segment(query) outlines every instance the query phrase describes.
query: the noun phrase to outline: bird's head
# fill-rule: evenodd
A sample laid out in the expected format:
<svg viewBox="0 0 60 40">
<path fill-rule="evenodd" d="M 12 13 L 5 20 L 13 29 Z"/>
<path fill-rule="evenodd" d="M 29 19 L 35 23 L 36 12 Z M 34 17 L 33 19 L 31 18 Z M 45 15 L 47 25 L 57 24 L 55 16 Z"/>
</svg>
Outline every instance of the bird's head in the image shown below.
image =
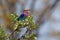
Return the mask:
<svg viewBox="0 0 60 40">
<path fill-rule="evenodd" d="M 28 13 L 29 10 L 24 10 L 24 15 L 27 16 L 28 16 L 29 11 Z"/>
</svg>

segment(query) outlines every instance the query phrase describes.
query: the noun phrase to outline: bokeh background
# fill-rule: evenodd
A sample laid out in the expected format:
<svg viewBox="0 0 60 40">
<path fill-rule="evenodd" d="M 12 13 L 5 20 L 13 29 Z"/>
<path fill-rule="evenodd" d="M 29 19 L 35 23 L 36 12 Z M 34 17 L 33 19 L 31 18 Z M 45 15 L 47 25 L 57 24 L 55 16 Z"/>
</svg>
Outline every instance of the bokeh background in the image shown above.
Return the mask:
<svg viewBox="0 0 60 40">
<path fill-rule="evenodd" d="M 35 21 L 39 23 L 38 29 L 36 30 L 37 36 L 37 40 L 60 40 L 60 0 L 0 0 L 0 24 L 2 24 L 6 26 L 4 21 L 6 18 L 6 14 L 11 13 L 17 13 L 15 14 L 20 15 L 24 9 L 27 9 L 31 11 L 31 13 L 33 16 L 35 20 Z M 22 31 L 22 33 L 23 33 L 23 32 Z"/>
</svg>

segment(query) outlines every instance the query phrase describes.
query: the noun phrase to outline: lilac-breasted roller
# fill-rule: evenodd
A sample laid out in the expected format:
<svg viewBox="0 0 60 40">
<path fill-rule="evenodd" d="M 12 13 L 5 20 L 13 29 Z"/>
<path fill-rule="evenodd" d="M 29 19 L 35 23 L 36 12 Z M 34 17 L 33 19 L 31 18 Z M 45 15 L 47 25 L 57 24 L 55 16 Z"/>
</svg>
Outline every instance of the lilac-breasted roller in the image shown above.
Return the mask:
<svg viewBox="0 0 60 40">
<path fill-rule="evenodd" d="M 28 15 L 28 10 L 24 10 L 24 11 L 17 19 L 18 21 L 21 20 L 25 19 Z"/>
</svg>

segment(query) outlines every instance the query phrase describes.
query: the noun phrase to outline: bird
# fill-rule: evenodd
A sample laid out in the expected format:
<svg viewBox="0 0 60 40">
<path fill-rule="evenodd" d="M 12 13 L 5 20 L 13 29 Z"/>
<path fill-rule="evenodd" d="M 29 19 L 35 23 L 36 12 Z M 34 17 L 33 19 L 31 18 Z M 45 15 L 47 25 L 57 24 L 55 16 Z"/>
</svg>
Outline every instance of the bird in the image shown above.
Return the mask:
<svg viewBox="0 0 60 40">
<path fill-rule="evenodd" d="M 20 20 L 24 20 L 28 15 L 28 10 L 24 10 L 22 14 L 17 18 L 18 22 Z"/>
</svg>

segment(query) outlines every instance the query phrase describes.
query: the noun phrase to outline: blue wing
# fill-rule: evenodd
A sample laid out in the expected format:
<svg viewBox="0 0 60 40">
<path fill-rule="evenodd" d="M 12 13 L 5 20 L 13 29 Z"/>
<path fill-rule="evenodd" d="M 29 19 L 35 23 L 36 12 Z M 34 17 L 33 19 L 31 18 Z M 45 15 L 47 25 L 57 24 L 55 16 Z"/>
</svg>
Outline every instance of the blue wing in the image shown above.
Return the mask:
<svg viewBox="0 0 60 40">
<path fill-rule="evenodd" d="M 17 19 L 18 21 L 24 19 L 25 17 L 24 13 L 23 15 L 22 13 Z"/>
</svg>

